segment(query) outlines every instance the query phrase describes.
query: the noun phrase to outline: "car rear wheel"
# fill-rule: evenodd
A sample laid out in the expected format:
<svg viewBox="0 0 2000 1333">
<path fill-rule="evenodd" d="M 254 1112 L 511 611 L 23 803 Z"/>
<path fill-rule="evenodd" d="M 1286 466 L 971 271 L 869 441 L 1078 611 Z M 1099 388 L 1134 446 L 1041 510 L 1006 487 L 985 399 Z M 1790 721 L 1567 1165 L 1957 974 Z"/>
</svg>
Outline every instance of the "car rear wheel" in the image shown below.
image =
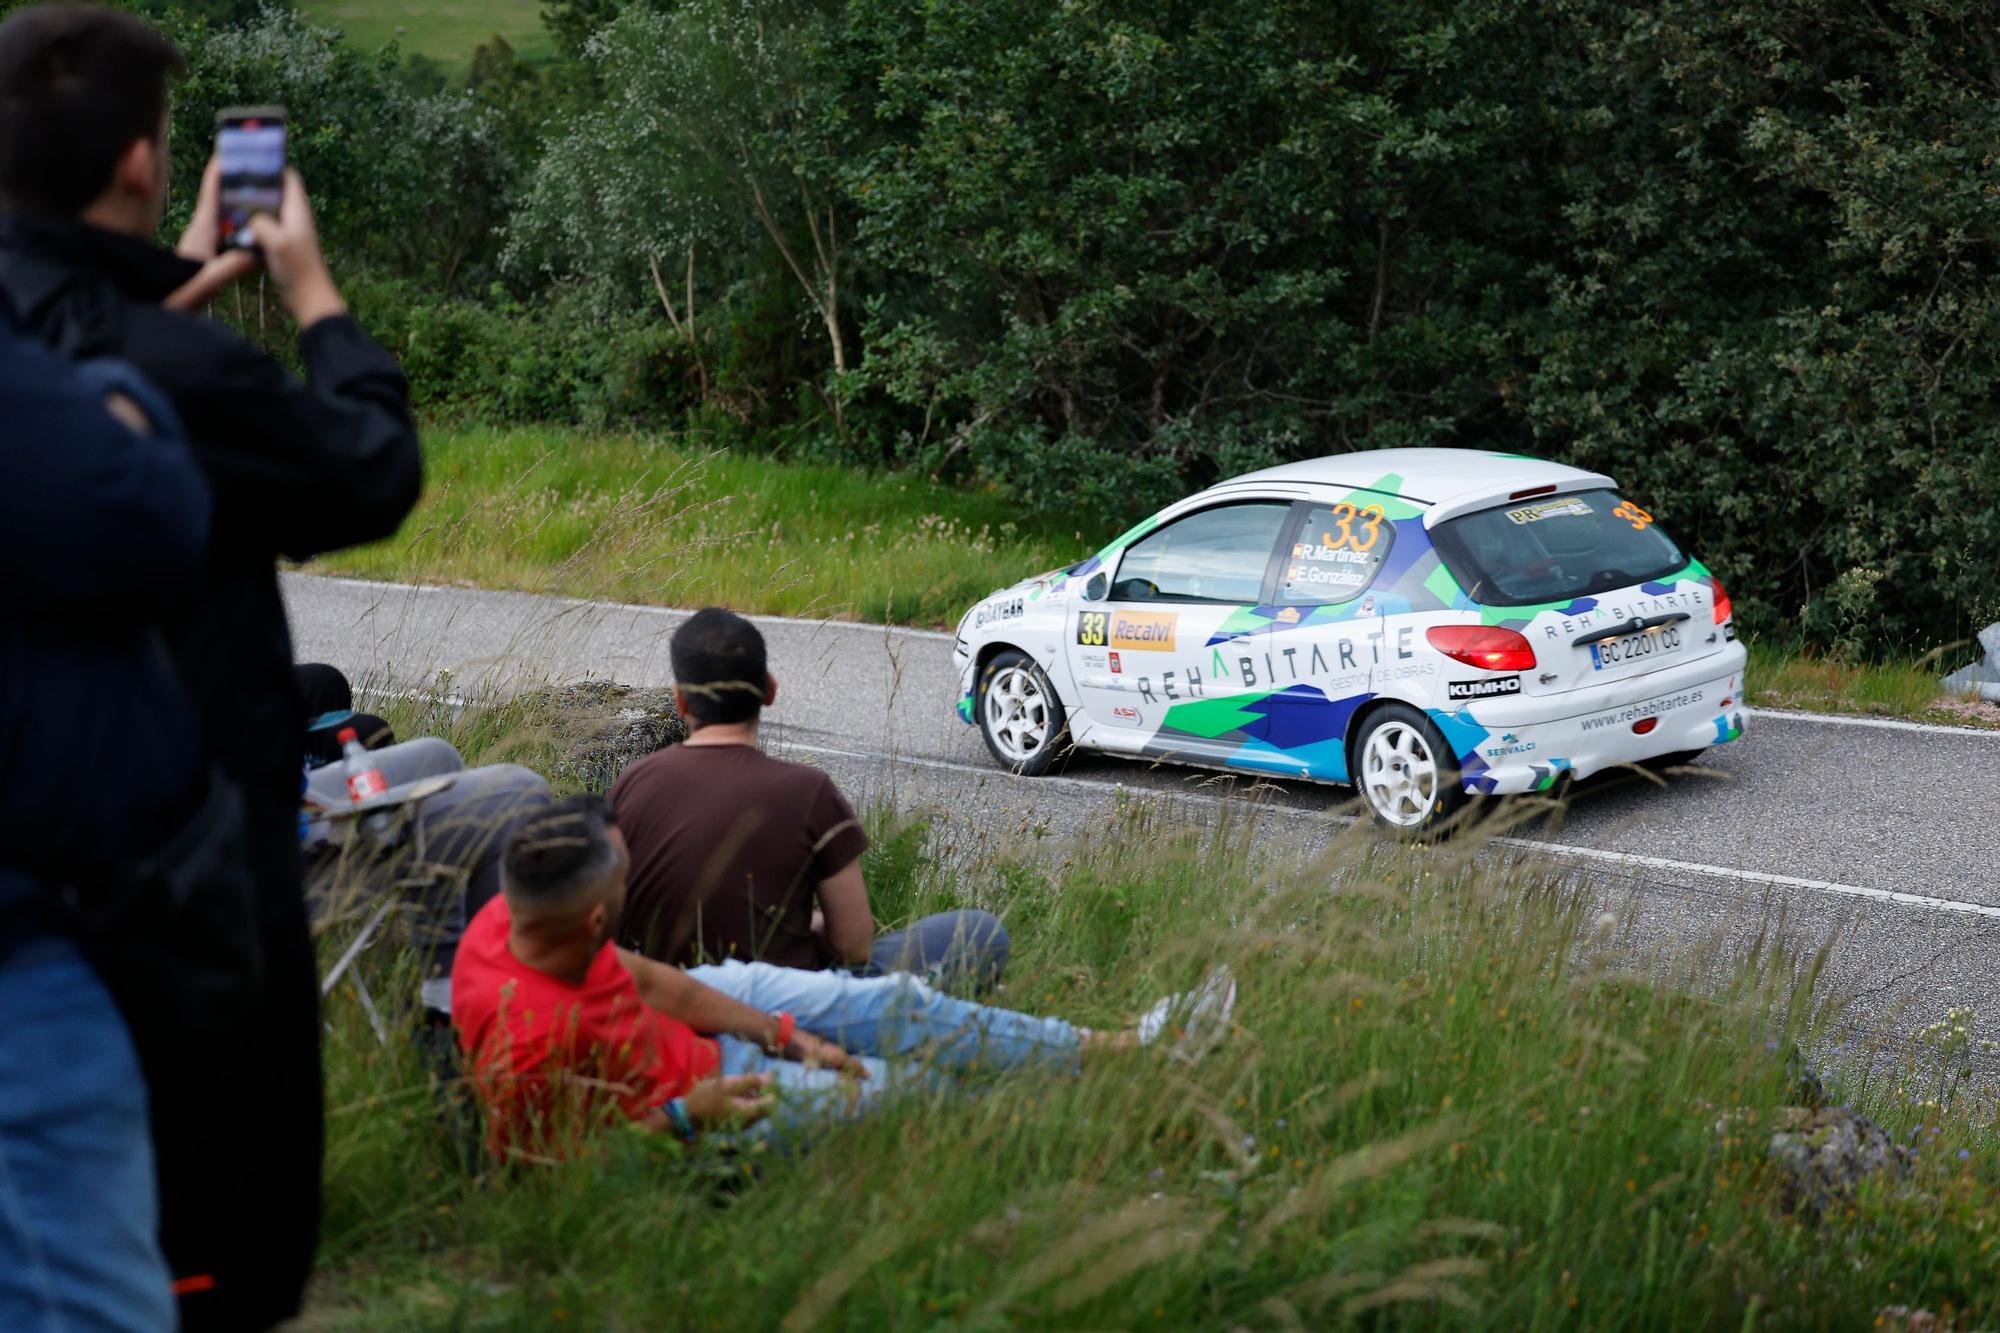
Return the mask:
<svg viewBox="0 0 2000 1333">
<path fill-rule="evenodd" d="M 1009 649 L 996 654 L 979 675 L 975 705 L 981 731 L 990 753 L 1004 767 L 1023 776 L 1038 776 L 1050 770 L 1068 744 L 1065 710 L 1048 677 L 1036 663 L 1024 653 Z"/>
<path fill-rule="evenodd" d="M 1466 801 L 1455 758 L 1435 726 L 1423 714 L 1406 705 L 1392 704 L 1371 715 L 1355 745 L 1354 781 L 1376 820 L 1401 836 L 1414 837 L 1448 820 Z"/>
</svg>

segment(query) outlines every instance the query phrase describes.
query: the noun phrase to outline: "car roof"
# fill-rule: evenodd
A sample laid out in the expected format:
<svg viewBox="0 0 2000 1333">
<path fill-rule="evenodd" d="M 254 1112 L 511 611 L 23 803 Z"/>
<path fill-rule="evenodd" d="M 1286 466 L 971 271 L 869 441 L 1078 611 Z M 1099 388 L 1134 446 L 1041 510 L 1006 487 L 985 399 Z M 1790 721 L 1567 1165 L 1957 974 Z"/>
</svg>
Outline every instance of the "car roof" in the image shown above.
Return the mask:
<svg viewBox="0 0 2000 1333">
<path fill-rule="evenodd" d="M 1229 479 L 1210 490 L 1272 485 L 1305 485 L 1350 488 L 1381 488 L 1385 478 L 1394 479 L 1390 491 L 1408 501 L 1439 509 L 1431 520 L 1468 509 L 1485 500 L 1506 497 L 1514 492 L 1546 486 L 1565 491 L 1591 487 L 1615 487 L 1615 481 L 1601 474 L 1524 455 L 1456 448 L 1399 448 L 1337 454 L 1277 466 Z"/>
</svg>

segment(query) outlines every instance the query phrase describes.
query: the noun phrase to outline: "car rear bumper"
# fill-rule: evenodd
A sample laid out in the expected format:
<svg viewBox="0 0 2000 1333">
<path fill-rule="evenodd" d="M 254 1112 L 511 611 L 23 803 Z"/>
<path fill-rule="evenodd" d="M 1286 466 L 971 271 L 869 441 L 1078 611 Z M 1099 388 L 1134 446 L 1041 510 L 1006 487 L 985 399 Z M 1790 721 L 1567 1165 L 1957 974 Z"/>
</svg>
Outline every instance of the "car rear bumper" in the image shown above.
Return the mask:
<svg viewBox="0 0 2000 1333">
<path fill-rule="evenodd" d="M 1730 742 L 1743 735 L 1748 711 L 1743 696 L 1744 647 L 1730 642 L 1723 651 L 1680 666 L 1621 681 L 1552 696 L 1518 696 L 1432 713 L 1458 757 L 1466 791 L 1489 794 L 1507 794 L 1546 789 L 1566 774 L 1584 778 L 1605 769 Z M 1649 730 L 1633 730 L 1651 721 Z"/>
</svg>

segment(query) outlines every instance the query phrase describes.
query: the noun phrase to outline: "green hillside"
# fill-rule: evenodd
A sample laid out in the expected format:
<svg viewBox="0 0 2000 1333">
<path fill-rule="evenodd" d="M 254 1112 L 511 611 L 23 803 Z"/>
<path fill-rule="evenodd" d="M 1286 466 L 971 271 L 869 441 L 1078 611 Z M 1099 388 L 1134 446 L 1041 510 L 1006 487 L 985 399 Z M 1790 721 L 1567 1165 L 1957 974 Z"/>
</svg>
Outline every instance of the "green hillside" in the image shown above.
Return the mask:
<svg viewBox="0 0 2000 1333">
<path fill-rule="evenodd" d="M 468 61 L 474 46 L 494 35 L 500 35 L 524 57 L 534 59 L 549 54 L 549 39 L 541 21 L 539 0 L 458 0 L 454 3 L 397 3 L 393 0 L 311 0 L 299 7 L 313 21 L 341 28 L 355 45 L 369 50 L 394 42 L 405 52 L 425 55 L 455 69 Z"/>
</svg>

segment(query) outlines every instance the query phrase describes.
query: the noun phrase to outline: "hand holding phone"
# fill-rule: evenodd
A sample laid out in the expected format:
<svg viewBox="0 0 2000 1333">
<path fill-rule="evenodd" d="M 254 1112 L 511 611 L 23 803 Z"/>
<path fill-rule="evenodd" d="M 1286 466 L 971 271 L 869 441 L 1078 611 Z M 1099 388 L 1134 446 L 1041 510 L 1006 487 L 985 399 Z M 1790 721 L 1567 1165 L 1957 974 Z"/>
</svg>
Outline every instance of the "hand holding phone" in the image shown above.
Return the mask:
<svg viewBox="0 0 2000 1333">
<path fill-rule="evenodd" d="M 283 206 L 286 162 L 286 112 L 282 106 L 225 108 L 217 114 L 216 155 L 220 173 L 216 227 L 216 253 L 225 253 L 232 249 L 254 249 L 257 243 L 249 221 L 260 212 L 278 217 Z"/>
</svg>

